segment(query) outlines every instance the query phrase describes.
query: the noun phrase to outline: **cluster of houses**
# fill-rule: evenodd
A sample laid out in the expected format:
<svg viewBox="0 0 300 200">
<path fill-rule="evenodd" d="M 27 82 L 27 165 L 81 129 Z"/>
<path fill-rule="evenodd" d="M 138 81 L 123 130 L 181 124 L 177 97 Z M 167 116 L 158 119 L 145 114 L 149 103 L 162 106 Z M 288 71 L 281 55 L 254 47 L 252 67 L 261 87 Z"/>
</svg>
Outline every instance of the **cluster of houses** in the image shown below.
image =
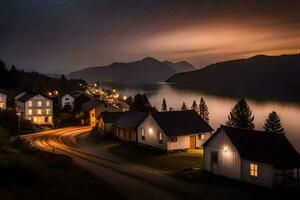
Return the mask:
<svg viewBox="0 0 300 200">
<path fill-rule="evenodd" d="M 113 112 L 103 112 L 99 115 L 97 123 L 100 130 L 106 135 L 115 137 L 122 141 L 135 143 L 140 146 L 167 152 L 174 151 L 199 148 L 203 149 L 203 157 L 204 169 L 213 174 L 258 185 L 269 188 L 273 188 L 284 183 L 300 183 L 300 157 L 298 153 L 288 140 L 283 134 L 275 134 L 262 131 L 235 128 L 221 125 L 219 129 L 213 133 L 213 129 L 193 110 L 187 110 L 183 111 L 159 112 L 149 114 L 135 111 L 121 112 L 117 111 Z"/>
<path fill-rule="evenodd" d="M 292 180 L 300 183 L 300 158 L 299 154 L 283 134 L 274 134 L 261 131 L 241 129 L 225 126 L 223 125 L 214 132 L 213 128 L 200 117 L 198 113 L 193 110 L 147 113 L 135 111 L 125 111 L 113 105 L 101 100 L 95 99 L 80 93 L 62 95 L 59 103 L 62 109 L 66 106 L 73 110 L 77 104 L 87 117 L 83 119 L 82 123 L 98 129 L 104 135 L 117 138 L 122 141 L 126 142 L 130 142 L 140 146 L 166 152 L 199 148 L 203 149 L 203 157 L 204 169 L 213 174 L 251 183 L 269 188 L 273 188 L 280 184 L 288 182 Z M 24 118 L 38 124 L 53 124 L 53 100 L 41 94 L 24 92 L 14 97 L 16 110 L 22 114 Z M 0 89 L 0 110 L 7 109 L 7 93 Z"/>
</svg>

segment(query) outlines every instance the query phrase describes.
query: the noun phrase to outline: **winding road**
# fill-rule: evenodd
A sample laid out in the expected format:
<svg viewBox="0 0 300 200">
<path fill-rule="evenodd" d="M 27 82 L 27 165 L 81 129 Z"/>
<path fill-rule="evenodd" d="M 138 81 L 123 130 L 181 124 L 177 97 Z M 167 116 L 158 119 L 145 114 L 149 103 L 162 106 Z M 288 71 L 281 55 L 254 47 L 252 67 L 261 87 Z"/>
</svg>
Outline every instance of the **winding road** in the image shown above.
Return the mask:
<svg viewBox="0 0 300 200">
<path fill-rule="evenodd" d="M 228 188 L 210 185 L 196 184 L 184 182 L 171 177 L 166 172 L 151 168 L 147 166 L 126 160 L 116 156 L 108 152 L 106 147 L 93 143 L 88 136 L 91 129 L 90 127 L 70 127 L 66 128 L 53 130 L 21 136 L 30 141 L 32 145 L 42 150 L 68 155 L 72 157 L 75 163 L 95 174 L 122 193 L 128 199 L 157 200 L 198 199 L 250 199 L 252 195 L 248 192 L 232 188 Z"/>
</svg>

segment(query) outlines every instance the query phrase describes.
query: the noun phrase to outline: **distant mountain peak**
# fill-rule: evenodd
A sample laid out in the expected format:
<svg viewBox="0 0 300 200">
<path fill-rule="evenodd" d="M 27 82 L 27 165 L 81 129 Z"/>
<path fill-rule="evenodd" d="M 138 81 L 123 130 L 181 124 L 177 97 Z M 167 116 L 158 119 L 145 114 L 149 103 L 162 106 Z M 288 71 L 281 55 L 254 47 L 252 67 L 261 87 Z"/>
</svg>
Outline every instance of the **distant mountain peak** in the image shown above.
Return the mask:
<svg viewBox="0 0 300 200">
<path fill-rule="evenodd" d="M 151 62 L 160 62 L 160 61 L 152 57 L 146 57 L 142 59 L 142 61 Z"/>
</svg>

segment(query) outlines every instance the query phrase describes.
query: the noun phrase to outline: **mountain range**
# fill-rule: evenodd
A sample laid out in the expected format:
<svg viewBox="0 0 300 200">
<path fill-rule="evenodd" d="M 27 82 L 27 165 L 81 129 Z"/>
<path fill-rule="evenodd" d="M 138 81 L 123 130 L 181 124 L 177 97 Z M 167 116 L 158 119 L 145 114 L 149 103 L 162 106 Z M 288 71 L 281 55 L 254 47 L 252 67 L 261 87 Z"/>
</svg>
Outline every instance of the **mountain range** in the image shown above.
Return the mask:
<svg viewBox="0 0 300 200">
<path fill-rule="evenodd" d="M 174 63 L 169 61 L 164 61 L 162 62 L 154 58 L 148 57 L 141 60 L 133 62 L 127 63 L 114 63 L 110 65 L 106 66 L 91 67 L 87 68 L 77 71 L 71 73 L 66 76 L 69 78 L 80 78 L 85 80 L 89 82 L 104 81 L 109 81 L 123 83 L 151 83 L 164 81 L 168 78 L 177 73 L 191 71 L 195 70 L 194 66 L 189 63 L 185 61 L 178 62 Z"/>
<path fill-rule="evenodd" d="M 295 98 L 300 99 L 300 54 L 296 54 L 294 55 L 268 56 L 262 55 L 255 56 L 247 59 L 233 60 L 209 65 L 201 69 L 190 72 L 185 72 L 174 75 L 167 80 L 167 82 L 177 84 L 186 87 L 196 88 L 213 93 L 246 97 L 265 98 L 280 98 L 284 99 L 289 98 Z"/>
</svg>

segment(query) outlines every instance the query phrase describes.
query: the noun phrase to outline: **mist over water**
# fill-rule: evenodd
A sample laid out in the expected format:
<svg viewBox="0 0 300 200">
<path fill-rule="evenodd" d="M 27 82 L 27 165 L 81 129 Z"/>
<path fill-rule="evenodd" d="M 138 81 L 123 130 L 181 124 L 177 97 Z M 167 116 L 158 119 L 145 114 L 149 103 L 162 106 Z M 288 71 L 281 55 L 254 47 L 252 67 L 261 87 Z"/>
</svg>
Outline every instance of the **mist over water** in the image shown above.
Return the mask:
<svg viewBox="0 0 300 200">
<path fill-rule="evenodd" d="M 113 85 L 102 85 L 106 88 L 116 88 L 121 95 L 132 96 L 138 93 L 143 93 L 147 95 L 152 105 L 156 106 L 159 111 L 164 97 L 165 98 L 169 109 L 171 107 L 176 110 L 180 110 L 184 101 L 189 109 L 195 99 L 198 105 L 202 96 L 205 100 L 209 110 L 210 124 L 215 130 L 222 124 L 226 123 L 228 115 L 232 107 L 234 106 L 238 99 L 237 97 L 227 97 L 209 94 L 201 91 L 193 90 L 162 83 L 161 84 L 149 85 L 136 85 L 127 86 L 115 84 Z M 255 117 L 254 121 L 256 129 L 262 130 L 265 121 L 269 113 L 274 110 L 279 114 L 287 136 L 289 140 L 300 153 L 300 104 L 287 102 L 282 102 L 271 100 L 258 101 L 253 99 L 246 99 Z"/>
</svg>

